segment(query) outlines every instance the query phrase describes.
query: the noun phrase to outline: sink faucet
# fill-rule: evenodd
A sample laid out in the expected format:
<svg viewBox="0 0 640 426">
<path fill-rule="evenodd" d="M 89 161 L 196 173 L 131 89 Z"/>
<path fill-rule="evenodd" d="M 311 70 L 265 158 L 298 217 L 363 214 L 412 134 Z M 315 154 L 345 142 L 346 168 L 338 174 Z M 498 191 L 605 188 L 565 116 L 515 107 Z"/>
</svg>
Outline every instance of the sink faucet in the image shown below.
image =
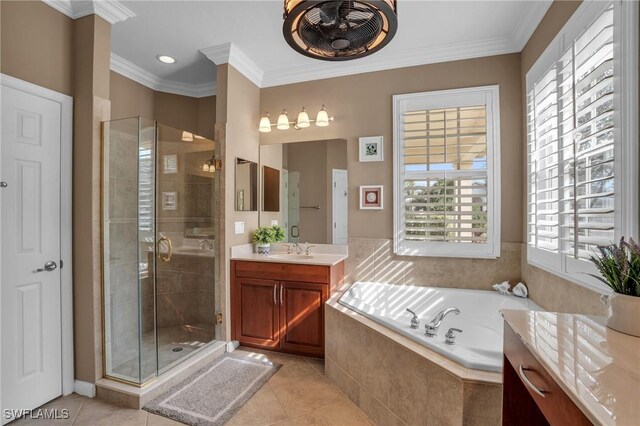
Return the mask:
<svg viewBox="0 0 640 426">
<path fill-rule="evenodd" d="M 310 255 L 310 249 L 316 245 L 310 245 L 309 241 L 304 242 L 306 243 L 294 243 L 293 246 L 295 248 L 296 254 L 301 255 L 303 254 Z M 291 247 L 289 247 L 289 251 L 293 251 Z"/>
<path fill-rule="evenodd" d="M 425 325 L 425 334 L 429 337 L 433 337 L 437 336 L 437 331 L 446 316 L 451 313 L 458 315 L 460 314 L 460 310 L 456 307 L 452 307 L 446 309 L 439 312 L 430 323 Z"/>
</svg>

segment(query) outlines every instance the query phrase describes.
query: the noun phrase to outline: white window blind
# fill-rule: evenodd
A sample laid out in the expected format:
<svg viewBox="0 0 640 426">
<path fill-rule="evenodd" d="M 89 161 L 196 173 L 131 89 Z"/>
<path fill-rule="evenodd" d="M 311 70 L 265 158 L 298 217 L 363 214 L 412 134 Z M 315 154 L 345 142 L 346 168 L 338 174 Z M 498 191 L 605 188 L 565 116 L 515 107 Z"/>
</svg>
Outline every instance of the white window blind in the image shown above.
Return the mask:
<svg viewBox="0 0 640 426">
<path fill-rule="evenodd" d="M 575 281 L 595 285 L 588 274 L 596 271 L 587 261 L 597 245 L 609 244 L 623 235 L 632 236 L 623 216 L 633 215 L 634 209 L 624 209 L 619 199 L 625 196 L 625 172 L 629 172 L 629 182 L 637 171 L 637 158 L 634 172 L 615 159 L 630 148 L 626 145 L 637 145 L 637 140 L 629 139 L 623 142 L 621 116 L 616 109 L 623 83 L 618 55 L 621 31 L 615 31 L 622 4 L 585 2 L 527 76 L 527 175 L 528 195 L 527 212 L 528 256 L 530 262 L 559 273 L 569 275 Z"/>
<path fill-rule="evenodd" d="M 492 156 L 497 154 L 495 127 L 498 88 L 490 87 L 394 96 L 396 133 L 395 144 L 395 181 L 396 253 L 410 255 L 485 257 L 496 257 L 496 243 L 499 251 L 499 238 L 495 239 L 496 213 L 494 206 L 495 196 L 492 186 L 497 175 L 492 168 L 496 163 Z"/>
</svg>

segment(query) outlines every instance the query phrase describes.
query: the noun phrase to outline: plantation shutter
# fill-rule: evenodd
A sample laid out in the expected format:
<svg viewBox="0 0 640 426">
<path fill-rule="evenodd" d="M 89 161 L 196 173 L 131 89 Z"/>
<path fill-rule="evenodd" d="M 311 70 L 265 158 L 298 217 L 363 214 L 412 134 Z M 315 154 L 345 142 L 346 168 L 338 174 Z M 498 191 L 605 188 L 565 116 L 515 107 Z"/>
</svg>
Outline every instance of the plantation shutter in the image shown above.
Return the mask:
<svg viewBox="0 0 640 426">
<path fill-rule="evenodd" d="M 614 239 L 614 186 L 613 73 L 613 7 L 609 6 L 583 33 L 568 45 L 564 53 L 532 86 L 527 95 L 528 168 L 528 245 L 552 253 L 559 253 L 574 258 L 587 258 L 595 246 L 611 243 Z"/>
<path fill-rule="evenodd" d="M 403 114 L 404 138 L 403 162 L 405 174 L 404 185 L 404 208 L 405 238 L 409 241 L 428 241 L 485 243 L 487 239 L 487 187 L 486 154 L 487 150 L 486 107 L 482 105 L 461 108 L 409 111 Z"/>
<path fill-rule="evenodd" d="M 396 253 L 414 255 L 481 257 L 496 257 L 496 253 L 492 186 L 494 173 L 491 169 L 495 164 L 492 155 L 496 153 L 494 128 L 497 115 L 493 110 L 497 107 L 497 89 L 491 88 L 460 89 L 448 97 L 449 91 L 400 96 L 394 97 L 396 104 L 396 141 L 395 159 L 396 175 Z"/>
</svg>

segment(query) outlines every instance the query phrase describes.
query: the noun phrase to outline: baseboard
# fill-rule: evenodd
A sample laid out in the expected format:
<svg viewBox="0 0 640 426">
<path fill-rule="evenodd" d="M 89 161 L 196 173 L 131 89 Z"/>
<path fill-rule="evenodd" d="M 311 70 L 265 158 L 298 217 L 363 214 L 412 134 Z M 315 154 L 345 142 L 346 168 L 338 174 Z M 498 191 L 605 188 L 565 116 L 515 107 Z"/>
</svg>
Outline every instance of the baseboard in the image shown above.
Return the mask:
<svg viewBox="0 0 640 426">
<path fill-rule="evenodd" d="M 96 394 L 96 389 L 95 384 L 83 381 L 75 380 L 74 383 L 74 392 L 80 395 L 92 398 L 94 398 Z"/>
</svg>

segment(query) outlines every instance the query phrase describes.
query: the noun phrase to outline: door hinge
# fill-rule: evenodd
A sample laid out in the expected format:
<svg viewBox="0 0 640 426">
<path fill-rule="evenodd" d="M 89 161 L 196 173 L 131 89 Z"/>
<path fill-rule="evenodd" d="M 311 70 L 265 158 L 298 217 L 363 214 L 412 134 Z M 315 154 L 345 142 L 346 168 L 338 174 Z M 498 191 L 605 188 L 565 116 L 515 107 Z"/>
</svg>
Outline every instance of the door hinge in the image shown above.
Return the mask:
<svg viewBox="0 0 640 426">
<path fill-rule="evenodd" d="M 217 313 L 216 316 L 216 324 L 222 324 L 223 322 L 223 317 L 222 313 Z"/>
<path fill-rule="evenodd" d="M 334 188 L 338 187 L 337 186 L 337 182 L 334 181 Z"/>
<path fill-rule="evenodd" d="M 60 268 L 61 270 L 64 266 L 63 260 L 60 260 Z"/>
</svg>

